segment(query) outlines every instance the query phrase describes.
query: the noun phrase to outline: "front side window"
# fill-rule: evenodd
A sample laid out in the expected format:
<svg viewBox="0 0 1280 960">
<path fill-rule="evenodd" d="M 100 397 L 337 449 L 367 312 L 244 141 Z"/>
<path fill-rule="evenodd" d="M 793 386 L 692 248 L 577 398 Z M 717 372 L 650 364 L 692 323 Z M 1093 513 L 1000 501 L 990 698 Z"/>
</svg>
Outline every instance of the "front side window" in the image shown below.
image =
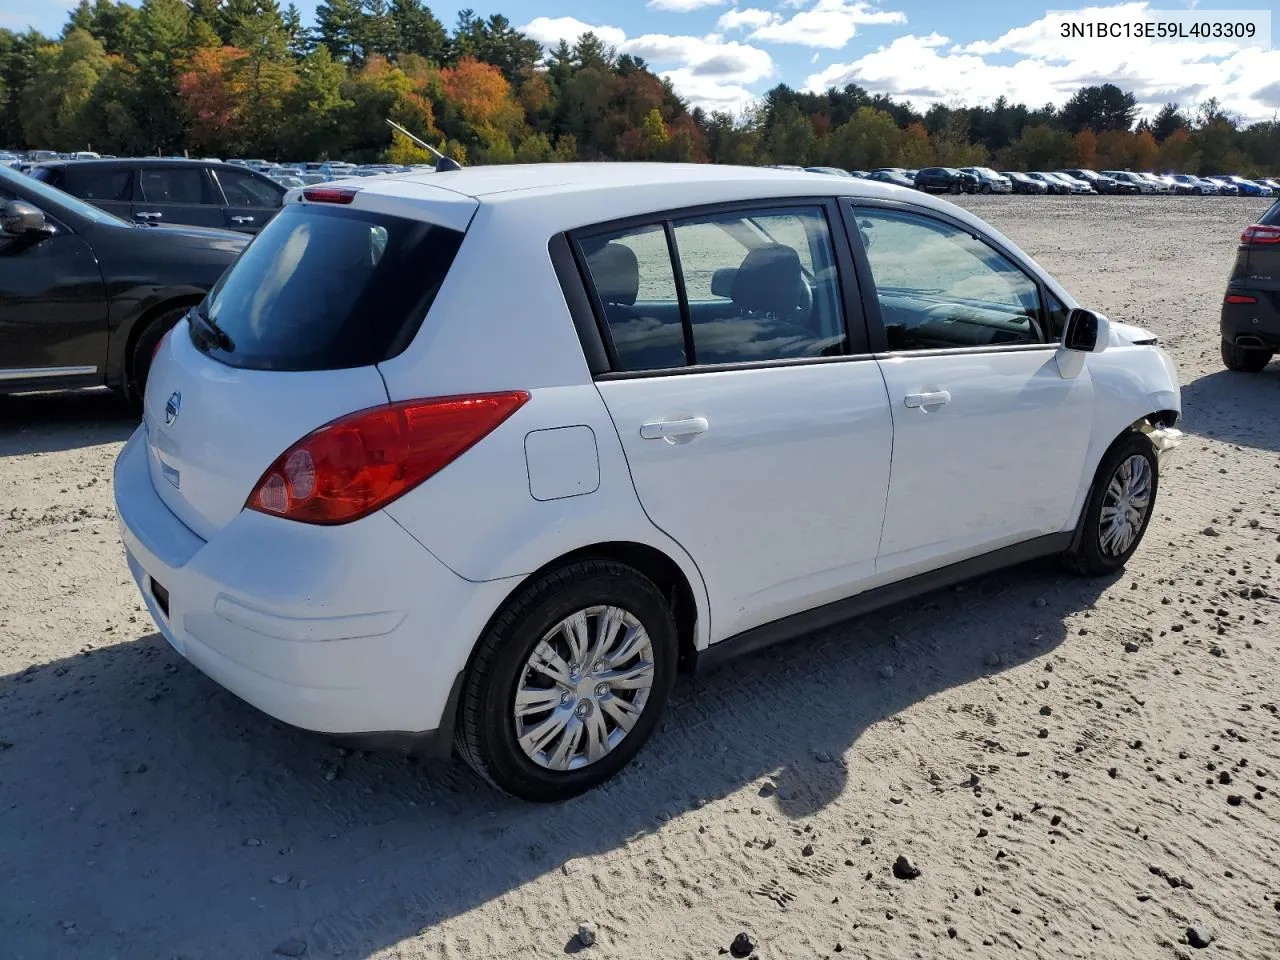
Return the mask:
<svg viewBox="0 0 1280 960">
<path fill-rule="evenodd" d="M 840 355 L 848 352 L 841 293 L 830 230 L 823 206 L 724 212 L 670 221 L 674 250 L 667 240 L 665 222 L 585 238 L 581 243 L 589 277 L 604 316 L 620 370 L 631 371 Z M 684 287 L 677 285 L 676 264 Z"/>
<path fill-rule="evenodd" d="M 925 216 L 886 210 L 857 210 L 856 218 L 869 263 L 891 351 L 904 351 L 1047 343 L 1054 340 L 1043 319 L 1038 289 L 1035 283 L 1008 259 L 964 230 Z"/>
</svg>

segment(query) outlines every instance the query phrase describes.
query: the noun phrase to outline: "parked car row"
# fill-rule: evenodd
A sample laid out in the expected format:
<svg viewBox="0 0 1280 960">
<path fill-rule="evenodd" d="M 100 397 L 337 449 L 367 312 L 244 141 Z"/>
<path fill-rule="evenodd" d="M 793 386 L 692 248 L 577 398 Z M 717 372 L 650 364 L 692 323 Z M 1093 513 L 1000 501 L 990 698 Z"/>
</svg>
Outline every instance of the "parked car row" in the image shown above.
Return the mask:
<svg viewBox="0 0 1280 960">
<path fill-rule="evenodd" d="M 846 177 L 854 177 L 912 187 L 925 191 L 958 194 L 982 193 L 1143 195 L 1148 194 L 1217 195 L 1268 197 L 1280 193 L 1280 178 L 1259 178 L 1252 180 L 1236 175 L 1195 176 L 1188 174 L 1158 174 L 1143 172 L 1109 170 L 1100 172 L 1082 168 L 1055 171 L 999 172 L 987 167 L 928 167 L 915 170 L 898 167 L 885 167 L 869 171 L 849 170 L 826 166 L 797 167 L 780 164 L 779 169 L 796 170 Z"/>
</svg>

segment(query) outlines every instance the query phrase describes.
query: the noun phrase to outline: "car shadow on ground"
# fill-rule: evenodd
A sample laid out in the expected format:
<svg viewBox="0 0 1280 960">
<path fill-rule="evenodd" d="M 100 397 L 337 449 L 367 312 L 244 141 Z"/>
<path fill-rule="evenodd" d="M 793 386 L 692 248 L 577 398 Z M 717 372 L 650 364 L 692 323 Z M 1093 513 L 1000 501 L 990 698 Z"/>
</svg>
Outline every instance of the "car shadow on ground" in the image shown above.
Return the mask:
<svg viewBox="0 0 1280 960">
<path fill-rule="evenodd" d="M 1051 654 L 1065 639 L 1068 617 L 1090 609 L 1110 581 L 1068 578 L 1050 561 L 988 576 L 743 659 L 702 677 L 681 680 L 658 733 L 632 766 L 601 788 L 560 806 L 531 805 L 500 796 L 457 762 L 417 762 L 395 756 L 354 752 L 272 721 L 216 686 L 183 661 L 154 633 L 0 678 L 0 921 L 8 957 L 99 956 L 263 957 L 288 937 L 305 940 L 308 956 L 364 957 L 558 870 L 591 885 L 592 868 L 571 861 L 624 847 L 647 832 L 682 829 L 681 818 L 739 789 L 775 816 L 801 821 L 876 774 L 876 757 L 858 744 L 866 728 L 942 691 Z M 954 724 L 958 755 L 990 746 L 997 733 L 961 711 Z"/>
<path fill-rule="evenodd" d="M 0 395 L 0 458 L 31 453 L 46 453 L 125 441 L 139 423 L 139 416 L 119 394 L 105 389 L 96 390 Z"/>
<path fill-rule="evenodd" d="M 1184 418 L 1183 429 L 1202 437 L 1280 453 L 1280 431 L 1277 427 L 1277 413 L 1280 409 L 1280 363 L 1272 363 L 1260 373 L 1253 374 L 1222 370 L 1207 374 L 1181 387 Z"/>
</svg>

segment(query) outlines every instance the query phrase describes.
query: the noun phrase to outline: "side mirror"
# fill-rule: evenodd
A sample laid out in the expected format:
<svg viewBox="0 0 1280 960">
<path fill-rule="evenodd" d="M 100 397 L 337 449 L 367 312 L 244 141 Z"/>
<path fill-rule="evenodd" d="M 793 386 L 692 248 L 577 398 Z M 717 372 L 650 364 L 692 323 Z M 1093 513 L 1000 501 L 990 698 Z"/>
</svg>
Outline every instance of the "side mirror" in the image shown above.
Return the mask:
<svg viewBox="0 0 1280 960">
<path fill-rule="evenodd" d="M 1104 315 L 1080 308 L 1071 310 L 1067 320 L 1063 342 L 1063 346 L 1069 350 L 1090 353 L 1102 352 L 1110 341 L 1110 328 L 1109 321 Z"/>
<path fill-rule="evenodd" d="M 6 235 L 13 236 L 49 235 L 54 232 L 42 211 L 31 205 L 18 200 L 10 200 L 0 210 L 0 227 Z"/>
</svg>

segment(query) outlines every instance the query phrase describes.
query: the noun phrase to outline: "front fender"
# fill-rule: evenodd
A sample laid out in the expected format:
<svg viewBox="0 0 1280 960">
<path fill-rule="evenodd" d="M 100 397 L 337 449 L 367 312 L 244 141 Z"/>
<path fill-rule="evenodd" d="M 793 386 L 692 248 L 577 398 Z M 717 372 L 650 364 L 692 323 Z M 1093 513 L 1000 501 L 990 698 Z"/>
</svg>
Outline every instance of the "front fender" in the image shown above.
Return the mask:
<svg viewBox="0 0 1280 960">
<path fill-rule="evenodd" d="M 1088 355 L 1086 363 L 1094 388 L 1094 409 L 1091 437 L 1071 517 L 1079 517 L 1101 459 L 1117 437 L 1140 424 L 1153 414 L 1173 412 L 1179 420 L 1181 416 L 1181 398 L 1177 369 L 1171 357 L 1161 348 L 1151 345 L 1114 345 L 1099 353 Z M 1159 447 L 1176 445 L 1177 437 L 1171 434 L 1152 441 Z"/>
</svg>

